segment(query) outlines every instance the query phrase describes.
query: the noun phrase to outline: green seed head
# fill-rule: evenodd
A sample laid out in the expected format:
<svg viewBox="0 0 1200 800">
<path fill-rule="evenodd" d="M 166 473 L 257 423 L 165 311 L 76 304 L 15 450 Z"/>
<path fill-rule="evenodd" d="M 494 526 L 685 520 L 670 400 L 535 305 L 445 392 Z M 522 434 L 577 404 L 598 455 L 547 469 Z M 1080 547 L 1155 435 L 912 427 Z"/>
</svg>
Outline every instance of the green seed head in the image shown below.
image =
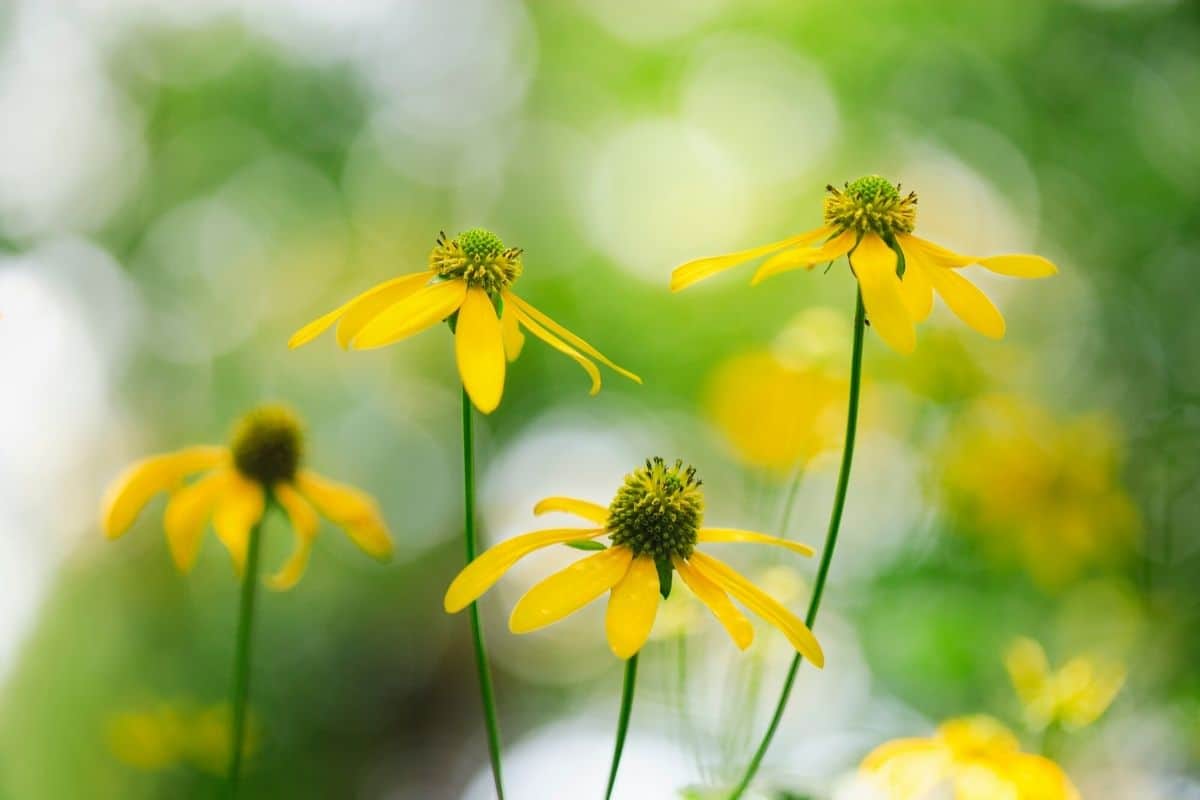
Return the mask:
<svg viewBox="0 0 1200 800">
<path fill-rule="evenodd" d="M 470 286 L 482 288 L 492 296 L 511 284 L 522 273 L 521 250 L 517 248 L 505 248 L 500 238 L 486 229 L 476 228 L 464 232 L 449 240 L 444 232 L 440 234 L 435 247 L 430 254 L 430 265 L 443 279 L 464 279 Z"/>
<path fill-rule="evenodd" d="M 302 459 L 304 443 L 299 421 L 291 411 L 281 406 L 270 405 L 260 407 L 250 412 L 239 421 L 233 433 L 231 445 L 235 466 L 242 475 L 267 487 L 280 482 L 293 481 Z"/>
<path fill-rule="evenodd" d="M 894 185 L 880 176 L 873 175 L 860 178 L 845 185 L 845 190 L 841 191 L 832 186 L 827 186 L 828 193 L 824 203 L 824 221 L 839 231 L 852 230 L 860 234 L 873 232 L 887 239 L 899 233 L 911 233 L 915 226 L 917 195 L 912 192 L 902 197 L 899 184 Z"/>
<path fill-rule="evenodd" d="M 694 549 L 703 516 L 703 496 L 700 490 L 701 481 L 696 478 L 695 469 L 678 460 L 670 467 L 658 457 L 646 461 L 645 465 L 626 476 L 624 485 L 619 489 L 609 508 L 609 532 L 613 544 L 629 547 L 637 557 L 646 553 L 659 561 L 667 561 L 674 556 L 688 558 Z"/>
</svg>

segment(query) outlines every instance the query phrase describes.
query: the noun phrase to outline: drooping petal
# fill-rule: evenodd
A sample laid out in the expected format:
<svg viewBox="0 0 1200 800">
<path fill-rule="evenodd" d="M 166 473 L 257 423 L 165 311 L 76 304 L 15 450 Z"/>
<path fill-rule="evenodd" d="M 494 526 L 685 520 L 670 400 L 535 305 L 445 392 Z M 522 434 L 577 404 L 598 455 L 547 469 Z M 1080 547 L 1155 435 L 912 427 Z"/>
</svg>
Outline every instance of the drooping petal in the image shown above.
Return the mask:
<svg viewBox="0 0 1200 800">
<path fill-rule="evenodd" d="M 698 542 L 737 542 L 767 544 L 783 547 L 805 556 L 812 556 L 815 551 L 809 545 L 765 534 L 738 529 L 718 528 L 701 528 L 698 532 Z"/>
<path fill-rule="evenodd" d="M 810 268 L 820 263 L 832 261 L 846 254 L 854 247 L 857 236 L 853 231 L 848 230 L 839 234 L 818 247 L 799 248 L 782 253 L 763 264 L 756 272 L 751 281 L 751 285 L 757 285 L 767 278 L 798 268 Z"/>
<path fill-rule="evenodd" d="M 978 263 L 986 269 L 999 274 L 1015 277 L 1026 278 L 1040 278 L 1052 276 L 1058 272 L 1057 267 L 1050 261 L 1042 256 L 1026 254 L 1009 254 L 978 259 Z"/>
<path fill-rule="evenodd" d="M 983 335 L 996 339 L 1003 338 L 1005 331 L 1005 322 L 1003 316 L 985 294 L 957 272 L 936 267 L 925 270 L 928 278 L 940 297 L 944 300 L 954 314 L 970 327 Z"/>
<path fill-rule="evenodd" d="M 592 382 L 589 392 L 593 396 L 600 391 L 601 380 L 598 368 L 592 362 L 570 346 L 563 342 L 544 328 L 518 307 L 516 312 L 521 323 L 534 335 L 560 352 L 576 361 L 587 373 Z"/>
<path fill-rule="evenodd" d="M 408 274 L 386 282 L 356 298 L 346 305 L 341 319 L 337 327 L 336 339 L 339 346 L 346 349 L 361 330 L 379 314 L 414 293 L 429 282 L 435 274 L 431 269 L 421 272 Z"/>
<path fill-rule="evenodd" d="M 142 509 L 157 493 L 174 488 L 188 475 L 218 466 L 228 461 L 229 453 L 225 447 L 195 446 L 171 453 L 148 457 L 131 465 L 109 486 L 102 504 L 101 516 L 105 535 L 115 539 L 129 529 Z"/>
<path fill-rule="evenodd" d="M 923 322 L 932 311 L 933 301 L 933 290 L 925 271 L 930 268 L 920 248 L 911 245 L 906 249 L 902 242 L 904 237 L 900 237 L 902 250 L 905 257 L 905 270 L 901 278 L 901 289 L 903 298 L 910 315 L 915 323 Z"/>
<path fill-rule="evenodd" d="M 660 584 L 657 570 L 653 557 L 642 555 L 633 560 L 623 578 L 612 589 L 606 614 L 606 634 L 611 649 L 618 658 L 628 659 L 637 653 L 649 638 L 660 600 Z"/>
<path fill-rule="evenodd" d="M 906 254 L 912 251 L 919 251 L 924 258 L 928 266 L 950 269 L 963 267 L 978 261 L 977 257 L 957 253 L 937 244 L 910 234 L 899 234 L 896 239 Z"/>
<path fill-rule="evenodd" d="M 350 342 L 350 347 L 356 349 L 371 349 L 388 345 L 420 332 L 447 318 L 459 308 L 466 296 L 467 284 L 464 280 L 457 279 L 428 284 L 381 312 L 368 322 Z"/>
<path fill-rule="evenodd" d="M 531 318 L 569 345 L 586 355 L 605 365 L 619 374 L 641 385 L 642 380 L 639 376 L 617 365 L 584 340 L 556 322 L 539 310 L 510 291 L 506 290 L 503 294 L 506 303 L 514 303 L 524 315 Z"/>
<path fill-rule="evenodd" d="M 598 504 L 573 498 L 557 496 L 545 498 L 538 502 L 532 512 L 537 515 L 553 512 L 563 512 L 573 514 L 603 526 L 607 525 L 608 515 L 608 509 Z"/>
<path fill-rule="evenodd" d="M 824 654 L 816 638 L 804 623 L 781 604 L 760 589 L 743 576 L 719 560 L 695 550 L 688 562 L 706 577 L 731 594 L 752 611 L 783 632 L 795 649 L 820 669 L 824 664 Z"/>
<path fill-rule="evenodd" d="M 349 302 L 337 308 L 308 323 L 291 335 L 288 341 L 288 349 L 296 349 L 310 342 L 319 336 L 340 319 L 347 309 Z"/>
<path fill-rule="evenodd" d="M 510 362 L 516 361 L 523 347 L 525 336 L 521 333 L 518 318 L 510 303 L 505 301 L 503 307 L 500 320 L 506 358 Z"/>
<path fill-rule="evenodd" d="M 523 557 L 536 550 L 552 545 L 579 539 L 593 539 L 603 534 L 604 530 L 571 528 L 544 530 L 523 534 L 501 542 L 481 554 L 458 574 L 448 588 L 444 600 L 444 608 L 449 613 L 456 613 L 471 604 L 495 584 L 510 567 Z"/>
<path fill-rule="evenodd" d="M 427 280 L 432 274 L 431 270 L 426 272 L 406 275 L 382 283 L 360 294 L 328 313 L 309 323 L 294 333 L 288 342 L 288 348 L 294 349 L 306 344 L 319 336 L 337 321 L 352 311 L 365 307 L 375 307 L 372 316 L 403 297 L 405 293 L 396 293 L 395 287 L 409 285 L 418 275 L 424 275 Z M 343 325 L 339 326 L 339 344 L 342 339 L 342 329 L 346 326 L 343 320 Z M 378 305 L 380 298 L 386 298 L 388 302 Z M 420 281 L 412 289 L 424 282 Z"/>
<path fill-rule="evenodd" d="M 287 514 L 294 537 L 294 547 L 292 553 L 279 571 L 267 578 L 267 583 L 273 590 L 284 591 L 293 588 L 304 574 L 310 557 L 319 526 L 319 517 L 312 505 L 295 489 L 287 483 L 277 483 L 273 489 L 274 497 Z"/>
<path fill-rule="evenodd" d="M 166 507 L 164 518 L 164 527 L 172 559 L 180 571 L 186 573 L 192 569 L 199 551 L 204 528 L 212 514 L 218 499 L 230 484 L 232 470 L 226 468 L 212 471 L 192 484 L 173 492 Z"/>
<path fill-rule="evenodd" d="M 518 602 L 511 613 L 509 624 L 511 632 L 519 634 L 534 631 L 553 623 L 580 609 L 610 589 L 624 577 L 632 559 L 632 552 L 626 547 L 613 547 L 584 558 L 557 572 L 533 586 Z"/>
<path fill-rule="evenodd" d="M 754 630 L 752 624 L 731 602 L 724 590 L 695 570 L 683 559 L 675 557 L 672 563 L 685 583 L 702 603 L 709 609 L 731 637 L 738 648 L 744 650 L 753 642 Z"/>
<path fill-rule="evenodd" d="M 673 270 L 670 283 L 670 291 L 676 292 L 704 279 L 749 260 L 789 247 L 810 243 L 828 235 L 831 231 L 826 225 L 816 229 L 782 240 L 747 250 L 691 261 Z"/>
<path fill-rule="evenodd" d="M 503 393 L 506 363 L 501 327 L 491 300 L 482 288 L 470 287 L 467 292 L 457 318 L 455 340 L 456 359 L 461 380 L 472 402 L 481 413 L 488 414 L 498 407 Z"/>
<path fill-rule="evenodd" d="M 889 346 L 903 354 L 910 354 L 915 348 L 916 341 L 914 324 L 902 295 L 900 278 L 896 275 L 897 255 L 877 234 L 869 233 L 864 235 L 850 257 L 862 294 L 864 303 L 871 326 Z"/>
<path fill-rule="evenodd" d="M 387 526 L 376 502 L 370 495 L 356 488 L 327 479 L 309 470 L 302 470 L 296 475 L 295 488 L 314 505 L 319 513 L 341 528 L 358 547 L 372 557 L 382 560 L 390 558 L 393 548 Z"/>
<path fill-rule="evenodd" d="M 262 487 L 257 483 L 247 479 L 235 470 L 230 470 L 228 481 L 217 502 L 213 516 L 214 529 L 229 553 L 239 575 L 244 572 L 251 530 L 261 520 L 264 511 L 265 499 Z"/>
</svg>

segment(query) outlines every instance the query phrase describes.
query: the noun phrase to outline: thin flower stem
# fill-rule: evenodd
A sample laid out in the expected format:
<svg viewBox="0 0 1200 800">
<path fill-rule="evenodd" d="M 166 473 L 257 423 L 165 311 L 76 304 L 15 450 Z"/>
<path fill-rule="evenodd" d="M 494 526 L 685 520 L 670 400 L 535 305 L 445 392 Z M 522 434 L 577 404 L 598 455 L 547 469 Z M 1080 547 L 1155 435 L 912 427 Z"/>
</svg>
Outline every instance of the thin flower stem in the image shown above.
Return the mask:
<svg viewBox="0 0 1200 800">
<path fill-rule="evenodd" d="M 865 330 L 865 312 L 861 292 L 857 294 L 845 440 L 840 469 L 827 533 L 805 621 L 810 628 L 814 627 L 817 618 L 839 532 L 848 486 L 856 437 L 858 410 L 861 383 L 863 347 Z M 728 799 L 739 800 L 755 776 L 780 724 L 789 699 L 802 658 L 798 653 L 792 661 L 771 721 L 763 738 L 741 780 Z"/>
<path fill-rule="evenodd" d="M 250 673 L 252 636 L 257 588 L 263 522 L 274 500 L 268 496 L 263 515 L 251 529 L 247 549 L 247 558 L 242 579 L 238 625 L 237 630 L 233 681 L 231 691 L 232 723 L 230 757 L 228 772 L 229 798 L 237 798 L 243 761 Z"/>
<path fill-rule="evenodd" d="M 501 764 L 501 742 L 491 673 L 477 606 L 474 602 L 469 606 L 469 614 L 476 666 L 485 720 L 490 760 L 497 799 L 504 800 Z M 464 388 L 462 392 L 462 428 L 464 475 L 464 534 L 466 563 L 473 562 L 477 553 L 474 468 L 473 414 L 471 401 Z"/>
<path fill-rule="evenodd" d="M 623 751 L 632 709 L 637 672 L 638 654 L 635 654 L 626 661 L 620 709 L 613 756 L 605 794 L 605 800 L 610 800 L 614 788 Z"/>
</svg>

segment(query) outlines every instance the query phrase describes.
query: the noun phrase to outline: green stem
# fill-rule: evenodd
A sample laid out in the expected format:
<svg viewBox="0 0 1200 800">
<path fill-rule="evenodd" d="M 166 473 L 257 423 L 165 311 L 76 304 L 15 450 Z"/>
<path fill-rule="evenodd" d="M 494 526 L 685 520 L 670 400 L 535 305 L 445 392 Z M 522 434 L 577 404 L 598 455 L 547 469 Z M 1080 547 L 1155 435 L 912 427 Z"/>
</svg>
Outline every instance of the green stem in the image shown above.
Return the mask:
<svg viewBox="0 0 1200 800">
<path fill-rule="evenodd" d="M 234 674 L 231 692 L 232 722 L 230 758 L 228 772 L 229 798 L 237 798 L 243 760 L 251 659 L 252 632 L 258 583 L 258 576 L 263 522 L 273 500 L 268 496 L 263 515 L 251 529 L 247 549 L 247 557 L 242 580 L 234 666 Z"/>
<path fill-rule="evenodd" d="M 469 614 L 477 673 L 485 720 L 490 760 L 497 798 L 504 799 L 501 764 L 501 744 L 492 679 L 477 604 L 473 602 L 469 608 Z M 464 388 L 462 392 L 462 427 L 464 478 L 464 534 L 466 563 L 471 563 L 477 555 L 477 546 L 474 473 L 473 421 L 471 401 Z"/>
<path fill-rule="evenodd" d="M 845 503 L 855 444 L 862 369 L 862 359 L 865 328 L 865 311 L 860 291 L 856 303 L 846 430 L 842 459 L 829 524 L 812 594 L 805 621 L 811 629 L 815 624 L 837 540 Z M 786 708 L 802 658 L 798 653 L 792 661 L 770 724 L 743 777 L 728 800 L 740 799 L 755 776 L 779 726 Z"/>
<path fill-rule="evenodd" d="M 612 795 L 627 734 L 632 708 L 637 671 L 638 655 L 636 653 L 626 661 L 621 702 L 614 751 L 604 799 L 609 800 Z"/>
</svg>

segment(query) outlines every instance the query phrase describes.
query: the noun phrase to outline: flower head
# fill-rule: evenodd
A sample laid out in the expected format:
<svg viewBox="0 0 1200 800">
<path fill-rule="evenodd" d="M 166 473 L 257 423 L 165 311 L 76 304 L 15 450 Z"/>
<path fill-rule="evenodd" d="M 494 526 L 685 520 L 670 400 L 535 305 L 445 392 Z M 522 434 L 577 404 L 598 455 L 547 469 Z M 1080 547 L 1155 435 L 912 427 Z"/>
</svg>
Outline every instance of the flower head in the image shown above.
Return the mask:
<svg viewBox="0 0 1200 800">
<path fill-rule="evenodd" d="M 639 384 L 642 379 L 612 362 L 592 346 L 517 296 L 510 288 L 522 273 L 521 249 L 505 247 L 498 235 L 478 227 L 450 239 L 441 233 L 429 257 L 428 270 L 404 275 L 374 287 L 300 329 L 288 340 L 291 348 L 301 347 L 337 323 L 337 341 L 343 348 L 370 349 L 393 344 L 449 319 L 455 331 L 455 351 L 460 378 L 475 407 L 488 414 L 499 406 L 503 391 L 507 362 L 516 361 L 524 344 L 523 328 L 578 363 L 592 380 L 591 394 L 599 392 L 601 377 L 594 359 Z"/>
<path fill-rule="evenodd" d="M 890 800 L 923 800 L 943 796 L 937 791 L 947 787 L 957 800 L 991 800 L 997 798 L 1040 800 L 1079 800 L 1078 792 L 1058 765 L 1044 757 L 1021 752 L 1019 742 L 1004 726 L 990 717 L 977 716 L 947 721 L 932 737 L 893 740 L 879 747 L 864 759 L 861 769 Z"/>
<path fill-rule="evenodd" d="M 677 573 L 699 600 L 711 611 L 740 649 L 747 648 L 755 633 L 748 619 L 734 606 L 730 596 L 783 632 L 793 647 L 819 667 L 825 662 L 819 643 L 804 623 L 776 600 L 720 560 L 699 551 L 698 543 L 739 542 L 777 545 L 807 556 L 814 552 L 808 546 L 764 534 L 739 529 L 702 527 L 703 499 L 694 469 L 676 460 L 673 465 L 655 457 L 628 475 L 608 508 L 591 502 L 565 497 L 549 497 L 536 504 L 533 513 L 568 512 L 591 522 L 593 527 L 542 530 L 517 536 L 491 548 L 465 567 L 449 586 L 444 601 L 446 612 L 455 613 L 467 607 L 494 585 L 517 561 L 536 550 L 556 544 L 589 544 L 602 549 L 536 584 L 515 605 L 509 621 L 513 633 L 527 633 L 558 621 L 609 591 L 605 630 L 611 650 L 621 659 L 636 654 L 650 635 L 661 598 L 671 591 L 671 576 Z M 608 547 L 595 540 L 608 536 Z"/>
<path fill-rule="evenodd" d="M 751 259 L 771 254 L 754 275 L 753 284 L 778 274 L 800 268 L 808 269 L 846 256 L 857 279 L 869 320 L 884 341 L 903 354 L 915 349 L 915 324 L 929 316 L 935 291 L 964 323 L 988 337 L 1001 338 L 1005 331 L 1005 319 L 985 295 L 956 271 L 973 263 L 1000 274 L 1027 278 L 1046 277 L 1058 271 L 1048 259 L 1033 255 L 1008 255 L 985 257 L 962 255 L 915 236 L 917 196 L 913 191 L 903 195 L 899 186 L 873 174 L 846 184 L 843 190 L 828 186 L 822 227 L 750 250 L 696 260 L 678 267 L 671 276 L 671 290 L 676 291 Z"/>
<path fill-rule="evenodd" d="M 355 544 L 374 558 L 389 558 L 393 546 L 375 500 L 361 491 L 331 481 L 303 467 L 303 436 L 298 420 L 288 409 L 267 405 L 250 412 L 236 426 L 229 447 L 197 445 L 171 453 L 152 456 L 133 464 L 109 487 L 101 511 L 104 531 L 109 538 L 117 538 L 129 529 L 144 506 L 160 492 L 170 493 L 163 521 L 171 555 L 180 572 L 189 572 L 196 561 L 206 523 L 211 517 L 216 534 L 229 552 L 239 573 L 244 569 L 251 530 L 263 518 L 269 498 L 287 514 L 297 543 L 291 556 L 279 571 L 268 579 L 268 584 L 279 590 L 291 588 L 303 576 L 319 526 L 319 514 L 343 528 Z M 201 477 L 187 484 L 188 477 L 202 473 Z"/>
<path fill-rule="evenodd" d="M 1053 724 L 1061 724 L 1069 729 L 1078 729 L 1092 724 L 1108 709 L 1124 684 L 1126 673 L 1124 667 L 1110 660 L 1084 655 L 1074 657 L 1057 669 L 1052 669 L 1042 646 L 1034 640 L 1022 637 L 1013 642 L 1006 655 L 1005 664 L 1012 683 L 1024 708 L 1029 723 L 1038 730 Z"/>
</svg>

